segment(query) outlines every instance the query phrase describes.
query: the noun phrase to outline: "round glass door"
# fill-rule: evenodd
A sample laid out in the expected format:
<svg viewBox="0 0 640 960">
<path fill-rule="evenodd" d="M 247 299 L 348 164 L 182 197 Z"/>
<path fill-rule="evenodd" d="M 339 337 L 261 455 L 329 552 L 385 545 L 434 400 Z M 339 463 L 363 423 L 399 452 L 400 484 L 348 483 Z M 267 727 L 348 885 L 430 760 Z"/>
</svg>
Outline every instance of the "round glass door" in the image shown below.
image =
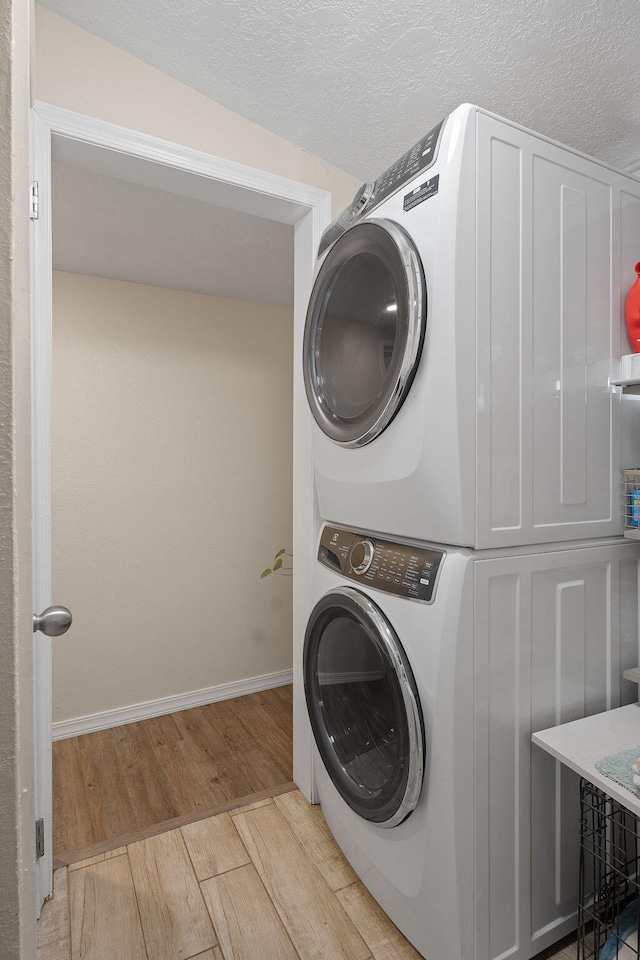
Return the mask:
<svg viewBox="0 0 640 960">
<path fill-rule="evenodd" d="M 325 434 L 335 441 L 348 446 L 360 446 L 369 442 L 385 429 L 399 409 L 409 389 L 420 357 L 426 324 L 426 288 L 421 262 L 414 245 L 403 229 L 391 221 L 369 219 L 347 230 L 332 247 L 320 269 L 313 288 L 307 313 L 304 343 L 304 372 L 306 392 L 313 415 Z"/>
<path fill-rule="evenodd" d="M 370 599 L 355 589 L 344 587 L 327 594 L 314 608 L 307 629 L 304 648 L 304 677 L 307 706 L 315 739 L 324 764 L 335 786 L 348 805 L 365 819 L 390 828 L 403 821 L 416 806 L 422 785 L 424 762 L 424 736 L 417 689 L 403 649 L 387 619 Z"/>
</svg>

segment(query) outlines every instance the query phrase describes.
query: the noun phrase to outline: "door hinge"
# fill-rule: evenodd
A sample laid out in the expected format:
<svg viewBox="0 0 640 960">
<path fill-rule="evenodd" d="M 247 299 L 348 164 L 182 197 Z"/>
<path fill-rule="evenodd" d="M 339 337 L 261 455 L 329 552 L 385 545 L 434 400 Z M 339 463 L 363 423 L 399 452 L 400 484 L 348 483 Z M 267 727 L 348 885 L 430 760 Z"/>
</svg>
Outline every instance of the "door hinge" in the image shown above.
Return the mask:
<svg viewBox="0 0 640 960">
<path fill-rule="evenodd" d="M 30 190 L 30 219 L 35 220 L 39 220 L 39 197 L 38 182 L 33 180 Z"/>
<path fill-rule="evenodd" d="M 41 818 L 36 821 L 35 826 L 36 850 L 36 859 L 39 859 L 43 857 L 45 852 L 45 836 L 44 819 Z"/>
</svg>

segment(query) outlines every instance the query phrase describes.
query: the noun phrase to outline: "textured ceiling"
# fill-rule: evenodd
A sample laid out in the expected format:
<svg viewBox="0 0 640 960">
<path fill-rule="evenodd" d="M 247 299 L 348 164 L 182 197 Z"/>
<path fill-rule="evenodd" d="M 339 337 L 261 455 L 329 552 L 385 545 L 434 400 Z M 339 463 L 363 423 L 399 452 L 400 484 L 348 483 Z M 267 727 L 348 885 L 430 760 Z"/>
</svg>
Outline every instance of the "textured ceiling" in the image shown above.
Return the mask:
<svg viewBox="0 0 640 960">
<path fill-rule="evenodd" d="M 293 227 L 137 183 L 133 183 L 56 160 L 52 165 L 53 251 L 54 269 L 221 296 L 289 305 L 293 299 Z"/>
<path fill-rule="evenodd" d="M 640 85 L 640 5 L 637 0 L 451 0 L 447 3 L 406 0 L 135 0 L 44 0 L 47 7 L 323 159 L 361 179 L 372 179 L 451 109 L 464 101 L 475 103 L 614 164 L 624 167 L 640 158 L 640 106 L 635 95 Z"/>
</svg>

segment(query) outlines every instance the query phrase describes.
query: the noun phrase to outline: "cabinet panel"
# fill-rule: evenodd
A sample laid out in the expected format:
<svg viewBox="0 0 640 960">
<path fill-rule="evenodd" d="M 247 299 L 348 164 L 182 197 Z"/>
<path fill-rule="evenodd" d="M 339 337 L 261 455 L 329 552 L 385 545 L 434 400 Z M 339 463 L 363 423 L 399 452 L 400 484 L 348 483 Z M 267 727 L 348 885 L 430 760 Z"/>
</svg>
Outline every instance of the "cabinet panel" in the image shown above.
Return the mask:
<svg viewBox="0 0 640 960">
<path fill-rule="evenodd" d="M 637 626 L 637 545 L 621 544 L 475 562 L 475 764 L 476 956 L 525 960 L 554 942 L 575 925 L 578 877 L 578 778 L 530 743 L 531 732 L 620 705 L 622 664 L 639 654 L 630 639 Z"/>
<path fill-rule="evenodd" d="M 611 359 L 611 192 L 608 182 L 565 169 L 560 158 L 533 156 L 532 358 L 533 362 L 533 526 L 547 528 L 549 539 L 555 539 L 553 527 L 573 522 L 606 521 L 612 520 L 612 425 L 611 410 L 615 395 L 607 388 Z M 593 171 L 601 177 L 609 173 L 593 165 Z"/>
<path fill-rule="evenodd" d="M 633 276 L 633 264 L 639 259 L 636 194 L 634 181 L 480 112 L 477 117 L 477 304 L 476 321 L 477 343 L 477 547 L 563 541 L 622 533 L 622 517 L 619 472 L 621 468 L 621 395 L 608 384 L 618 371 L 621 343 L 625 343 L 622 302 Z M 640 457 L 640 432 L 636 432 L 629 447 Z"/>
</svg>

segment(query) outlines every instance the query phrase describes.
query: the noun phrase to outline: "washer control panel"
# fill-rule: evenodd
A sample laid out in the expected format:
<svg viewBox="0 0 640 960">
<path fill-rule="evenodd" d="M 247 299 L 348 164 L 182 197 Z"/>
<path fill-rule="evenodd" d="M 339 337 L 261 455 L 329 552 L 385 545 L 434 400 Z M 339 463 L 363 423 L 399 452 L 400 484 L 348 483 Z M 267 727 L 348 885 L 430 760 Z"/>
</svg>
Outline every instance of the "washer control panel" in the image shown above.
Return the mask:
<svg viewBox="0 0 640 960">
<path fill-rule="evenodd" d="M 373 207 L 377 205 L 422 171 L 430 167 L 435 162 L 441 132 L 446 118 L 440 122 L 371 184 L 364 184 L 357 192 L 352 203 L 327 227 L 322 236 L 318 252 L 318 257 L 366 212 L 370 212 Z"/>
<path fill-rule="evenodd" d="M 387 540 L 345 529 L 326 525 L 322 531 L 318 555 L 318 561 L 353 581 L 360 581 L 370 587 L 407 598 L 429 603 L 433 601 L 437 577 L 445 552 Z"/>
</svg>

